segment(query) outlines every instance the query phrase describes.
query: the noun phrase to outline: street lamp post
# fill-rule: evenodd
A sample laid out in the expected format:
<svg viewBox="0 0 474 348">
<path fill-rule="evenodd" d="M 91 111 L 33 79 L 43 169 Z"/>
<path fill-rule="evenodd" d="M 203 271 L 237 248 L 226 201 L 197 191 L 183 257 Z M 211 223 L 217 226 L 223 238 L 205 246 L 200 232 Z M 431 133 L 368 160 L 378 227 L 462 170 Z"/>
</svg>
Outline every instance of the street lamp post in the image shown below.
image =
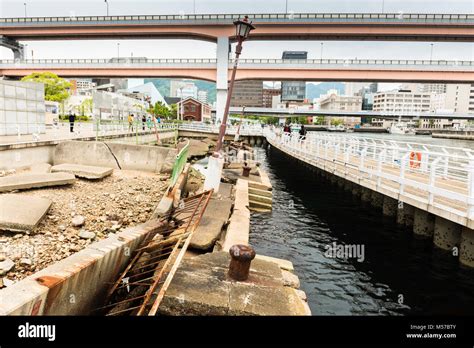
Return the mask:
<svg viewBox="0 0 474 348">
<path fill-rule="evenodd" d="M 433 55 L 433 50 L 434 44 L 433 43 L 429 44 L 431 45 L 430 56 L 430 63 L 432 61 Z"/>
<path fill-rule="evenodd" d="M 106 12 L 107 10 L 106 15 L 109 16 L 109 4 L 107 0 L 104 0 L 104 1 L 106 5 Z"/>
<path fill-rule="evenodd" d="M 223 158 L 221 152 L 225 136 L 227 122 L 235 78 L 240 55 L 242 51 L 242 43 L 248 38 L 250 31 L 256 29 L 248 19 L 246 15 L 243 20 L 233 21 L 236 28 L 236 33 L 237 43 L 234 63 L 228 90 L 225 108 L 223 117 L 221 121 L 218 140 L 214 154 L 209 159 L 207 175 L 204 185 L 204 189 L 214 189 L 214 192 L 218 192 L 223 165 Z"/>
<path fill-rule="evenodd" d="M 117 43 L 117 58 L 120 58 L 120 43 Z"/>
<path fill-rule="evenodd" d="M 322 64 L 323 54 L 323 48 L 324 44 L 322 41 L 321 44 L 320 43 L 321 46 L 320 58 Z"/>
<path fill-rule="evenodd" d="M 24 16 L 26 19 L 27 15 L 27 4 L 28 3 L 24 2 Z"/>
</svg>

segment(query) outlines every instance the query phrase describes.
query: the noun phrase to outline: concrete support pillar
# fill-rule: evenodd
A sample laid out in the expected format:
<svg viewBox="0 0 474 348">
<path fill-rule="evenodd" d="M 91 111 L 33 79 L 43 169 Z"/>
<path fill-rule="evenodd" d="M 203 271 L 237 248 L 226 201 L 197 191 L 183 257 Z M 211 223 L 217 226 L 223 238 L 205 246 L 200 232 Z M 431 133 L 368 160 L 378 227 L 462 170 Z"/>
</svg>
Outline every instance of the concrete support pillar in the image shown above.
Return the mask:
<svg viewBox="0 0 474 348">
<path fill-rule="evenodd" d="M 434 231 L 435 219 L 434 215 L 426 211 L 419 209 L 415 208 L 414 219 L 413 229 L 413 233 L 421 237 L 429 237 L 433 236 Z"/>
<path fill-rule="evenodd" d="M 474 267 L 474 230 L 464 227 L 462 229 L 460 247 L 460 252 L 459 257 L 460 263 L 466 266 Z"/>
<path fill-rule="evenodd" d="M 371 194 L 371 203 L 375 209 L 382 209 L 383 207 L 383 195 L 375 191 L 372 191 Z"/>
<path fill-rule="evenodd" d="M 433 241 L 436 246 L 442 249 L 447 250 L 451 250 L 455 246 L 459 246 L 461 237 L 462 226 L 450 221 L 440 217 L 436 216 L 435 218 L 434 237 Z"/>
<path fill-rule="evenodd" d="M 256 137 L 256 142 L 255 142 L 257 146 L 261 146 L 262 144 L 262 138 L 260 137 Z"/>
<path fill-rule="evenodd" d="M 407 227 L 413 227 L 414 214 L 415 208 L 412 206 L 405 203 L 398 205 L 397 214 L 397 222 L 399 225 L 403 225 Z"/>
<path fill-rule="evenodd" d="M 361 201 L 367 203 L 371 202 L 372 193 L 370 189 L 365 188 L 361 187 Z"/>
<path fill-rule="evenodd" d="M 390 217 L 395 217 L 397 214 L 398 205 L 398 201 L 390 197 L 384 195 L 383 200 L 383 205 L 382 212 L 383 210 L 383 215 Z"/>
<path fill-rule="evenodd" d="M 217 56 L 216 54 L 217 62 L 216 91 L 216 124 L 220 124 L 224 114 L 225 105 L 227 97 L 228 85 L 228 65 L 230 49 L 228 37 L 219 37 L 217 40 Z"/>
<path fill-rule="evenodd" d="M 338 187 L 342 189 L 344 187 L 345 183 L 345 179 L 344 179 L 340 177 L 334 176 L 338 179 L 337 180 L 336 182 Z"/>
</svg>

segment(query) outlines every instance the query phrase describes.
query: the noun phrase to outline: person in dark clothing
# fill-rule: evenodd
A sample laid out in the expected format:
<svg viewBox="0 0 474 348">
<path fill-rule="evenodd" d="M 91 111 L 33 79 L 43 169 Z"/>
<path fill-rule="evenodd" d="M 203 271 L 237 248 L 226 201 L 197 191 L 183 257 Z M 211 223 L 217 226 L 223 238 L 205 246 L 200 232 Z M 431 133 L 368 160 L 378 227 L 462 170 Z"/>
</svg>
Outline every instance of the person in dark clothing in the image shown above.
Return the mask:
<svg viewBox="0 0 474 348">
<path fill-rule="evenodd" d="M 284 133 L 290 133 L 290 128 L 288 124 L 285 124 L 284 129 Z"/>
<path fill-rule="evenodd" d="M 70 111 L 69 115 L 70 131 L 71 133 L 74 132 L 74 125 L 76 117 L 76 115 L 71 113 Z"/>
<path fill-rule="evenodd" d="M 146 123 L 147 120 L 145 115 L 143 115 L 142 118 L 142 130 L 145 131 L 145 127 Z"/>
<path fill-rule="evenodd" d="M 299 130 L 300 137 L 304 139 L 306 134 L 306 130 L 304 126 L 305 125 L 301 125 L 300 132 Z"/>
</svg>

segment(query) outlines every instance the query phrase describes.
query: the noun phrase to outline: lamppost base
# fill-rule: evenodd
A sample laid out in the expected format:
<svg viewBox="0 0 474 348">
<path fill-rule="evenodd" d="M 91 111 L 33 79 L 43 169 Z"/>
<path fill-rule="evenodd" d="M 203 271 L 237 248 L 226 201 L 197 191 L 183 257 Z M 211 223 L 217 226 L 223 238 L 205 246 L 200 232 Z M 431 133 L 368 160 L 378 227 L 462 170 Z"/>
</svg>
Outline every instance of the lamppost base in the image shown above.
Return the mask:
<svg viewBox="0 0 474 348">
<path fill-rule="evenodd" d="M 216 194 L 219 191 L 220 181 L 222 174 L 223 167 L 224 163 L 224 158 L 218 154 L 215 156 L 210 156 L 207 169 L 205 182 L 204 183 L 204 190 L 208 190 L 213 189 Z"/>
</svg>

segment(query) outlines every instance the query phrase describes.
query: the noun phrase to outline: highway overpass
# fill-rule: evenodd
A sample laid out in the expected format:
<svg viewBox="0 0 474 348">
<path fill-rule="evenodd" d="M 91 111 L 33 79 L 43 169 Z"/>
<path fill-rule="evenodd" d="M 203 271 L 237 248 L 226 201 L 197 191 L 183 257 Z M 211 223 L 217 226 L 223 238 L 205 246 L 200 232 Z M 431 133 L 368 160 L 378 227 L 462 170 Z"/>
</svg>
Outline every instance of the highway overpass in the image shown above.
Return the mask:
<svg viewBox="0 0 474 348">
<path fill-rule="evenodd" d="M 255 14 L 247 15 L 259 29 L 251 34 L 250 40 L 399 40 L 422 41 L 472 41 L 474 37 L 474 14 L 413 14 L 401 13 L 319 13 Z M 234 39 L 235 31 L 232 21 L 243 17 L 247 14 L 176 14 L 174 15 L 140 15 L 94 16 L 40 17 L 14 18 L 0 18 L 0 34 L 15 40 L 45 40 L 144 38 L 181 38 L 207 40 L 215 42 L 220 37 L 228 37 Z"/>
<path fill-rule="evenodd" d="M 405 60 L 316 59 L 304 60 L 264 59 L 244 59 L 239 61 L 239 68 L 236 75 L 237 80 L 289 80 L 320 81 L 350 81 L 409 82 L 434 82 L 455 83 L 459 82 L 474 83 L 474 61 Z M 218 59 L 158 59 L 136 58 L 121 58 L 118 62 L 114 59 L 52 59 L 30 60 L 0 60 L 0 75 L 10 77 L 22 77 L 33 72 L 50 71 L 64 77 L 158 77 L 191 78 L 212 81 L 217 81 L 218 74 L 217 69 Z M 233 60 L 228 60 L 228 67 L 233 66 Z M 227 70 L 227 79 L 230 79 L 230 70 Z"/>
</svg>

